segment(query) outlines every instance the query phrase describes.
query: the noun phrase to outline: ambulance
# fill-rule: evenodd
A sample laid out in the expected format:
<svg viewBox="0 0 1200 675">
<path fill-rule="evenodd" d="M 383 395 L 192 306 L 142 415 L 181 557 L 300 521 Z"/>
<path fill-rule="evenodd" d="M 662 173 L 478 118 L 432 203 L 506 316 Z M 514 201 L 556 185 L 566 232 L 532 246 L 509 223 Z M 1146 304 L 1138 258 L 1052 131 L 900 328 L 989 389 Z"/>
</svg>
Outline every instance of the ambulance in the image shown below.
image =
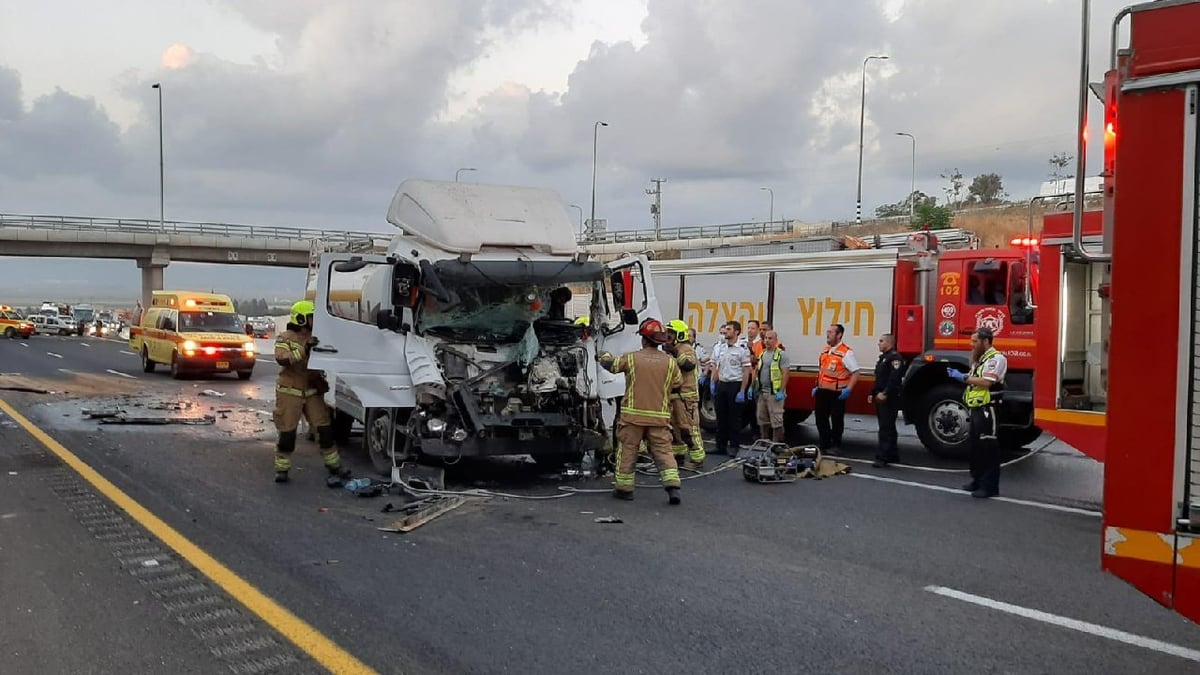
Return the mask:
<svg viewBox="0 0 1200 675">
<path fill-rule="evenodd" d="M 0 335 L 7 338 L 12 339 L 20 338 L 27 339 L 35 333 L 35 327 L 33 323 L 27 320 L 17 311 L 12 307 L 5 305 L 0 305 Z"/>
<path fill-rule="evenodd" d="M 210 374 L 236 372 L 240 380 L 251 379 L 256 357 L 254 341 L 248 338 L 230 297 L 226 295 L 185 291 L 154 291 L 150 304 L 138 323 L 130 329 L 129 348 L 141 357 L 144 372 L 153 372 L 159 363 L 168 366 L 172 377 L 178 379 L 190 372 Z"/>
</svg>

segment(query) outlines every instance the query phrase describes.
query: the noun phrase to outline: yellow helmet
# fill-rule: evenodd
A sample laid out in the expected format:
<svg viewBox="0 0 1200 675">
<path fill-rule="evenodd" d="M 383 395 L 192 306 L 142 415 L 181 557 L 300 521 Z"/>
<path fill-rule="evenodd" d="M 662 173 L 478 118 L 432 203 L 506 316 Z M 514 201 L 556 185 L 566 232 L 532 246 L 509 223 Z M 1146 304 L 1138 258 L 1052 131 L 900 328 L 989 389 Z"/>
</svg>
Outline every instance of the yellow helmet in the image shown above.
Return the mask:
<svg viewBox="0 0 1200 675">
<path fill-rule="evenodd" d="M 297 326 L 304 327 L 311 327 L 315 310 L 315 306 L 312 301 L 302 300 L 293 304 L 290 311 L 289 322 Z"/>
<path fill-rule="evenodd" d="M 685 322 L 679 319 L 674 319 L 667 323 L 667 331 L 675 338 L 676 342 L 684 343 L 689 341 L 689 327 Z"/>
<path fill-rule="evenodd" d="M 579 326 L 586 327 L 590 327 L 590 316 L 582 316 L 574 319 L 574 325 Z"/>
</svg>

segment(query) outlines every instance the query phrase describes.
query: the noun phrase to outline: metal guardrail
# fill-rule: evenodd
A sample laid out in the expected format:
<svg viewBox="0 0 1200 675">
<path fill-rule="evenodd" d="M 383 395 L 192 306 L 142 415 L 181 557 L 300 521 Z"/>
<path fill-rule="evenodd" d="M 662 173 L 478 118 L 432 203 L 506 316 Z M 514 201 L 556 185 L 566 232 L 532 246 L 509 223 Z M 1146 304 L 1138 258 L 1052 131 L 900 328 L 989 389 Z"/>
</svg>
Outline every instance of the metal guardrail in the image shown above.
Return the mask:
<svg viewBox="0 0 1200 675">
<path fill-rule="evenodd" d="M 582 244 L 594 244 L 648 241 L 662 241 L 761 235 L 766 234 L 788 234 L 806 230 L 802 227 L 793 229 L 792 221 L 774 221 L 766 223 L 744 223 L 704 226 L 681 227 L 637 230 L 617 230 L 596 234 L 586 232 L 577 234 L 577 241 Z"/>
<path fill-rule="evenodd" d="M 230 237 L 290 239 L 307 241 L 320 240 L 334 243 L 383 238 L 390 239 L 391 235 L 378 232 L 363 232 L 286 227 L 230 224 L 192 221 L 166 221 L 162 223 L 156 220 L 21 214 L 0 214 L 0 228 L 13 228 L 66 231 L 98 231 L 137 234 L 176 234 Z"/>
</svg>

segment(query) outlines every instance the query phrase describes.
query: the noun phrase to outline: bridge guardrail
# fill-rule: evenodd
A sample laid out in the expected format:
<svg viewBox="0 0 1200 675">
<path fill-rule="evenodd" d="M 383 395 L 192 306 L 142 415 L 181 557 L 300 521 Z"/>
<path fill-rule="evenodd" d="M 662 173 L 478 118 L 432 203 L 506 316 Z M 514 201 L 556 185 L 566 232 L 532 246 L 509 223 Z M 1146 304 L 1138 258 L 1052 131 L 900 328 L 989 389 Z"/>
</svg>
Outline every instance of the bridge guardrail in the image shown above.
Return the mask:
<svg viewBox="0 0 1200 675">
<path fill-rule="evenodd" d="M 364 232 L 272 226 L 244 225 L 191 221 L 165 221 L 160 225 L 158 220 L 83 217 L 25 214 L 0 214 L 0 227 L 68 231 L 99 231 L 144 234 L 178 234 L 232 237 L 291 239 L 302 240 L 319 240 L 333 242 L 347 242 L 365 239 L 390 239 L 392 235 L 379 232 Z"/>
</svg>

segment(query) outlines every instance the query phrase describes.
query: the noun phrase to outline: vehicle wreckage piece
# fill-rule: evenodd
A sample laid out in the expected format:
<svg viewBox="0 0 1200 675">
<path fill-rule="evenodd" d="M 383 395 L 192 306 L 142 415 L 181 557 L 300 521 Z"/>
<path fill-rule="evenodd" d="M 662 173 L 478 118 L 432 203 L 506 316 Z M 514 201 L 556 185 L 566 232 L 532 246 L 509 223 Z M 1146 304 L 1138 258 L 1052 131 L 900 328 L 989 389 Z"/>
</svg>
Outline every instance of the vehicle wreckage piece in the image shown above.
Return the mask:
<svg viewBox="0 0 1200 675">
<path fill-rule="evenodd" d="M 167 416 L 132 416 L 122 412 L 111 415 L 106 414 L 98 418 L 100 424 L 145 425 L 215 425 L 216 418 L 211 415 L 203 415 L 199 417 Z"/>
</svg>

